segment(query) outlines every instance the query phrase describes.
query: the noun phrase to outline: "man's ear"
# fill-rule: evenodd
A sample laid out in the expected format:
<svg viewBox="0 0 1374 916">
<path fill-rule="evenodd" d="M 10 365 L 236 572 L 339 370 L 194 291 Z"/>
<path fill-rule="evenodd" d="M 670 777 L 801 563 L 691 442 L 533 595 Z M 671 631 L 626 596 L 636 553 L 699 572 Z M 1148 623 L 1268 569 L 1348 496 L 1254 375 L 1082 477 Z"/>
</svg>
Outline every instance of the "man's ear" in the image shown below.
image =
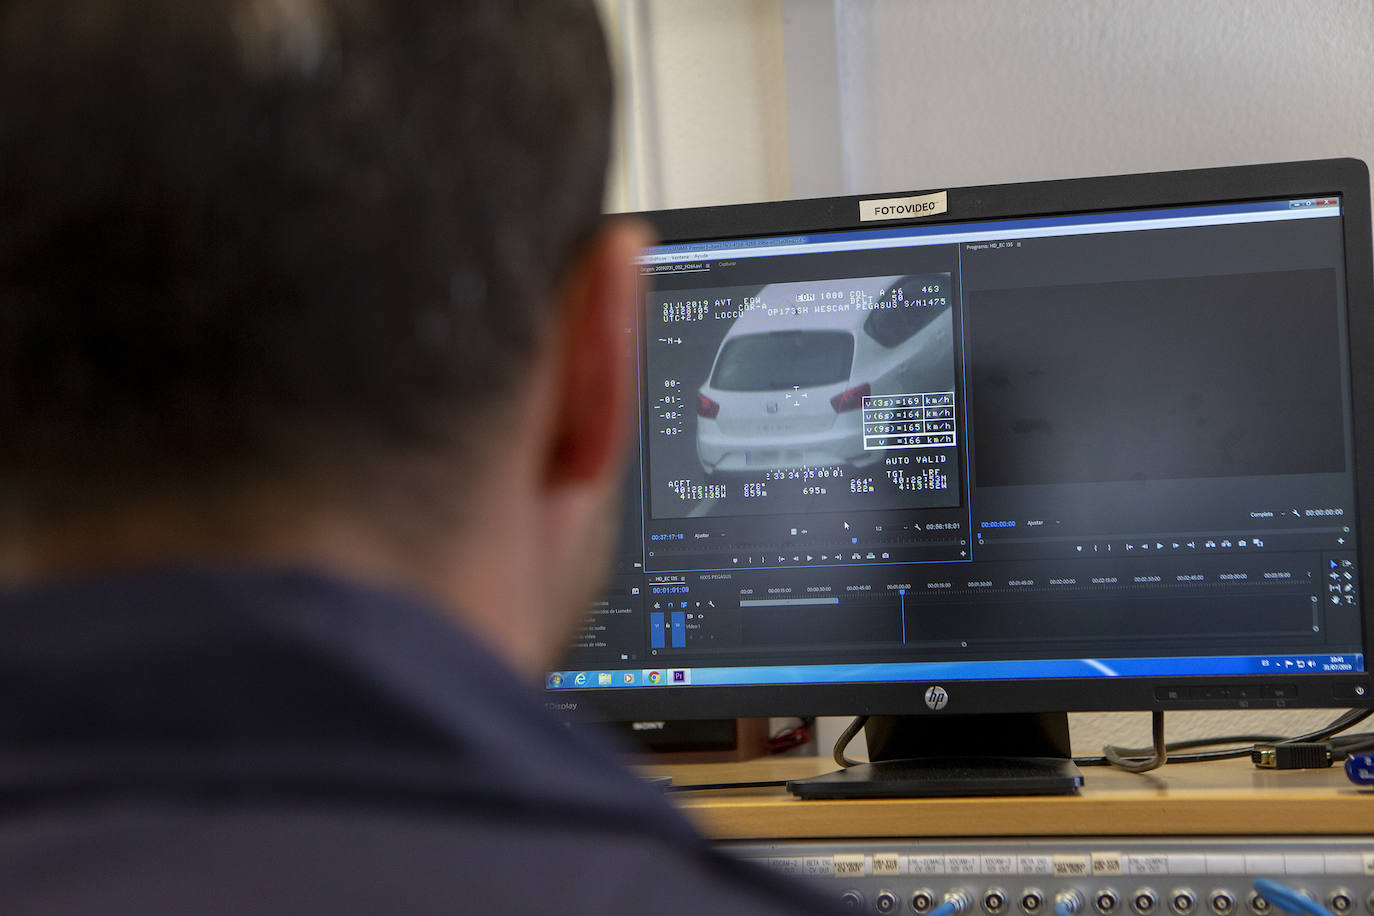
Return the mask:
<svg viewBox="0 0 1374 916">
<path fill-rule="evenodd" d="M 595 483 L 618 476 L 629 437 L 636 384 L 637 349 L 634 338 L 637 273 L 635 258 L 643 247 L 651 242 L 651 232 L 645 223 L 628 217 L 608 220 L 575 262 L 560 290 L 559 319 L 553 348 L 557 359 L 554 419 L 544 479 L 552 485 Z"/>
</svg>

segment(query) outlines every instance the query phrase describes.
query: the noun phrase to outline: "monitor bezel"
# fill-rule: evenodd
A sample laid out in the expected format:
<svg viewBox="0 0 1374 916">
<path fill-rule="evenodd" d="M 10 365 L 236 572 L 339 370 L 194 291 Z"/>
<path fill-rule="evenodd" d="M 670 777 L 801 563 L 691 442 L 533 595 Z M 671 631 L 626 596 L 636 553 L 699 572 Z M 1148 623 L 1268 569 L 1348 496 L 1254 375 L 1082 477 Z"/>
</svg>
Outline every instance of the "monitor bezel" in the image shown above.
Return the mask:
<svg viewBox="0 0 1374 916">
<path fill-rule="evenodd" d="M 1366 662 L 1374 658 L 1374 606 L 1367 577 L 1374 568 L 1374 507 L 1374 265 L 1372 259 L 1368 168 L 1362 160 L 1346 158 L 944 189 L 936 188 L 885 193 L 657 211 L 638 214 L 652 225 L 661 244 L 948 223 L 1011 217 L 1033 217 L 1273 199 L 1341 196 L 1355 437 L 1356 530 Z M 1371 675 L 1318 673 L 1287 676 L 1138 677 L 941 681 L 950 701 L 936 714 L 1019 713 L 1189 709 L 1349 708 L 1374 705 L 1374 679 Z M 933 714 L 922 698 L 933 681 L 904 682 L 619 688 L 545 691 L 547 706 L 571 719 L 675 719 L 780 716 Z M 866 222 L 859 220 L 859 201 L 933 194 L 946 191 L 947 211 L 934 216 Z M 1256 688 L 1239 697 L 1170 699 L 1170 688 L 1180 686 Z M 1260 687 L 1279 683 L 1296 689 L 1280 697 L 1266 696 Z"/>
</svg>

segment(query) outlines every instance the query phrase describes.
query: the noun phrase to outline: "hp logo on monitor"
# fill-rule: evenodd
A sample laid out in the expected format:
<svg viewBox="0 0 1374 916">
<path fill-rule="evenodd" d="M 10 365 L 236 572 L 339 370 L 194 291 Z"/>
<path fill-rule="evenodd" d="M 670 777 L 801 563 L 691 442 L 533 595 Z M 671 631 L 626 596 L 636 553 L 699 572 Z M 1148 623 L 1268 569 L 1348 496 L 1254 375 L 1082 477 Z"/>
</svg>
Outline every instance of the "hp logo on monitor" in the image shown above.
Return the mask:
<svg viewBox="0 0 1374 916">
<path fill-rule="evenodd" d="M 925 693 L 924 697 L 926 705 L 933 711 L 938 711 L 944 708 L 948 704 L 949 696 L 946 690 L 940 686 L 931 686 Z"/>
</svg>

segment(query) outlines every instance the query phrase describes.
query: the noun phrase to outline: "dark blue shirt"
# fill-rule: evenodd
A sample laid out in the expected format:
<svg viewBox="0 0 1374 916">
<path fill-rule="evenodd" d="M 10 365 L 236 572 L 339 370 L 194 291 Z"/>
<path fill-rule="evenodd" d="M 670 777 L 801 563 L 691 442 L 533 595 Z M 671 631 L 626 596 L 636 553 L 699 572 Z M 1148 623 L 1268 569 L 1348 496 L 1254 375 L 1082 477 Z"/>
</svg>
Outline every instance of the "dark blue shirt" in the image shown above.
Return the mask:
<svg viewBox="0 0 1374 916">
<path fill-rule="evenodd" d="M 0 906 L 6 914 L 41 913 L 798 913 L 831 912 L 807 890 L 729 859 L 703 841 L 656 791 L 639 783 L 600 747 L 549 719 L 532 691 L 456 626 L 411 597 L 300 572 L 178 569 L 55 584 L 0 595 Z"/>
</svg>

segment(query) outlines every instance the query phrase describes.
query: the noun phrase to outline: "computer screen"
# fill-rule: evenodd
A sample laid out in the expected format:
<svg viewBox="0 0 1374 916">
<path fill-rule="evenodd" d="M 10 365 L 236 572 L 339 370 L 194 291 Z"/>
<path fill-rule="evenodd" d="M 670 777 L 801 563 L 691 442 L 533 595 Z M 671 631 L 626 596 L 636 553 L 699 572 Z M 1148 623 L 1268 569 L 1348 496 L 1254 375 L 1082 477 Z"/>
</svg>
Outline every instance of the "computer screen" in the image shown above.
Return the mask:
<svg viewBox="0 0 1374 916">
<path fill-rule="evenodd" d="M 1374 401 L 1368 177 L 1360 161 L 1329 161 L 649 213 L 662 241 L 639 258 L 639 429 L 623 506 L 623 532 L 611 582 L 545 687 L 548 706 L 567 715 L 622 719 L 776 715 L 918 714 L 1367 705 L 1370 621 L 1362 595 L 1374 470 L 1369 408 Z"/>
</svg>

